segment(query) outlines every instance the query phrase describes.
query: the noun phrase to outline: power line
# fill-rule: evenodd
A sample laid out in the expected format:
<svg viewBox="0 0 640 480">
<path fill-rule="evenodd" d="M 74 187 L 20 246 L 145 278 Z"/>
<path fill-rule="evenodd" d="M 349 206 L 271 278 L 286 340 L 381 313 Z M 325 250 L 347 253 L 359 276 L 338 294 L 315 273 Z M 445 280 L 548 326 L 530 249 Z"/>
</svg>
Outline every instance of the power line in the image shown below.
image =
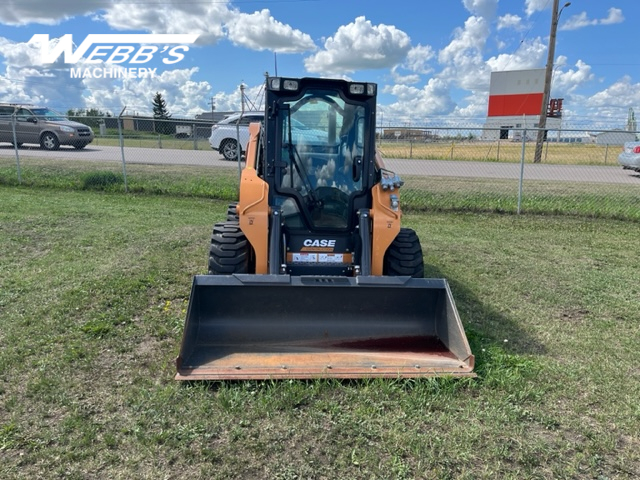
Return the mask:
<svg viewBox="0 0 640 480">
<path fill-rule="evenodd" d="M 547 8 L 551 0 L 547 0 L 547 1 L 543 8 L 537 11 L 531 21 L 532 22 L 529 28 L 525 34 L 521 39 L 518 45 L 512 53 L 507 63 L 503 69 L 503 72 L 507 68 L 509 64 L 512 60 L 517 52 L 524 43 L 536 24 L 536 23 L 541 12 Z"/>
</svg>

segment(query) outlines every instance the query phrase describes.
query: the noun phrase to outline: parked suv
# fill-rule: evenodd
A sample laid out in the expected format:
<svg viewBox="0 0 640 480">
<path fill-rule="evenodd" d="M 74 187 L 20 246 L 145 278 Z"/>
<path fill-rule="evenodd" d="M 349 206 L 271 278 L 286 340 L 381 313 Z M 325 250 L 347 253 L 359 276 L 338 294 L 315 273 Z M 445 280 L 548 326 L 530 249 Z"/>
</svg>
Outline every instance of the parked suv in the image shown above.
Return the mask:
<svg viewBox="0 0 640 480">
<path fill-rule="evenodd" d="M 245 148 L 249 140 L 249 123 L 263 122 L 265 113 L 252 111 L 253 112 L 245 112 L 243 115 L 239 113 L 231 115 L 212 126 L 209 142 L 212 148 L 222 154 L 226 160 L 235 160 L 237 157 L 237 148 L 238 130 L 236 125 L 239 120 L 239 137 L 241 148 Z M 244 149 L 240 153 L 245 154 Z"/>
<path fill-rule="evenodd" d="M 94 134 L 91 128 L 84 124 L 68 120 L 64 115 L 45 107 L 35 107 L 31 105 L 0 103 L 0 142 L 17 143 L 17 147 L 23 144 L 39 144 L 45 150 L 57 150 L 60 145 L 70 145 L 77 149 L 82 149 L 94 140 Z M 15 133 L 15 141 L 13 136 L 12 121 L 14 113 L 16 118 Z"/>
</svg>

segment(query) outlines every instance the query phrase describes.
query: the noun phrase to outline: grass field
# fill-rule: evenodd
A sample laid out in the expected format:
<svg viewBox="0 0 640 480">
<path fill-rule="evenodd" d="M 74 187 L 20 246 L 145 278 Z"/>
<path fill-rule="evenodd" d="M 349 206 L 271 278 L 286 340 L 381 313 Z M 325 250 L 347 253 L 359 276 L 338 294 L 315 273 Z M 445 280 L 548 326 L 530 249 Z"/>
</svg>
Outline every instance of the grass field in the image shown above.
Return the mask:
<svg viewBox="0 0 640 480">
<path fill-rule="evenodd" d="M 486 142 L 478 141 L 444 141 L 428 143 L 420 142 L 398 142 L 388 141 L 381 143 L 378 147 L 386 158 L 403 158 L 472 161 L 502 162 L 517 163 L 521 162 L 523 149 L 522 143 L 506 140 Z M 617 165 L 617 156 L 622 150 L 621 146 L 574 143 L 545 143 L 543 147 L 541 161 L 546 164 L 585 165 Z M 535 149 L 535 142 L 526 142 L 524 149 L 525 162 L 529 163 L 533 162 Z"/>
<path fill-rule="evenodd" d="M 0 185 L 0 470 L 0 478 L 130 479 L 233 478 L 467 478 L 625 478 L 640 476 L 640 369 L 638 362 L 640 279 L 636 270 L 640 233 L 635 221 L 583 216 L 519 216 L 482 213 L 431 212 L 407 214 L 405 224 L 416 229 L 423 243 L 428 276 L 448 278 L 477 361 L 477 379 L 177 383 L 173 379 L 192 275 L 204 272 L 211 224 L 225 216 L 227 201 L 142 188 L 137 194 L 85 190 L 78 176 L 61 189 Z M 62 178 L 52 174 L 54 185 Z"/>
<path fill-rule="evenodd" d="M 635 185 L 581 183 L 568 181 L 543 181 L 527 180 L 524 184 L 521 211 L 525 213 L 576 215 L 640 221 L 640 181 Z M 505 179 L 424 176 L 403 176 L 402 202 L 405 209 L 416 211 L 467 211 L 501 213 L 516 213 L 518 208 L 518 181 Z M 128 191 L 132 193 L 157 194 L 236 200 L 238 188 L 238 167 L 229 161 L 229 166 L 214 167 L 127 164 Z M 122 168 L 120 163 L 99 163 L 75 160 L 54 160 L 24 156 L 21 159 L 21 175 L 22 185 L 36 187 L 75 189 L 100 189 L 115 193 L 124 191 Z M 0 157 L 0 185 L 19 185 L 15 159 L 8 157 Z"/>
</svg>

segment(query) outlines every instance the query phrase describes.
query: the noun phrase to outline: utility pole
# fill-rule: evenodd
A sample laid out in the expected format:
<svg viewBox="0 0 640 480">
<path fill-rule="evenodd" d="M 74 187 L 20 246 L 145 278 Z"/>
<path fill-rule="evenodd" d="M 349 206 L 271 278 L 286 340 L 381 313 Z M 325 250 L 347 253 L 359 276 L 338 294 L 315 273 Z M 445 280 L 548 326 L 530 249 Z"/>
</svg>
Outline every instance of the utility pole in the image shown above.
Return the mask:
<svg viewBox="0 0 640 480">
<path fill-rule="evenodd" d="M 548 56 L 546 65 L 544 89 L 540 115 L 534 159 L 534 163 L 540 163 L 542 154 L 543 144 L 545 137 L 547 112 L 549 101 L 553 68 L 555 56 L 556 33 L 560 15 L 563 9 L 571 4 L 570 2 L 565 3 L 563 7 L 558 12 L 559 0 L 554 0 L 553 4 L 551 25 L 548 52 Z"/>
</svg>

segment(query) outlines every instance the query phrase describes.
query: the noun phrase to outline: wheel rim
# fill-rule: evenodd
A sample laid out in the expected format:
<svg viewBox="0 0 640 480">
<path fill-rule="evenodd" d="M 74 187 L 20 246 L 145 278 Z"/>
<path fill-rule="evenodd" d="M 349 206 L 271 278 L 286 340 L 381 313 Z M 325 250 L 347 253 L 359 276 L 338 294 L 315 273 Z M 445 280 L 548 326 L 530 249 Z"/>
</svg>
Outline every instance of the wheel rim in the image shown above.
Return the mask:
<svg viewBox="0 0 640 480">
<path fill-rule="evenodd" d="M 223 155 L 226 159 L 231 160 L 235 158 L 236 158 L 237 154 L 236 143 L 234 140 L 230 140 L 226 142 L 225 143 L 223 147 Z"/>
<path fill-rule="evenodd" d="M 43 138 L 43 144 L 46 149 L 51 149 L 55 148 L 56 143 L 55 138 L 51 135 L 45 135 Z"/>
</svg>

